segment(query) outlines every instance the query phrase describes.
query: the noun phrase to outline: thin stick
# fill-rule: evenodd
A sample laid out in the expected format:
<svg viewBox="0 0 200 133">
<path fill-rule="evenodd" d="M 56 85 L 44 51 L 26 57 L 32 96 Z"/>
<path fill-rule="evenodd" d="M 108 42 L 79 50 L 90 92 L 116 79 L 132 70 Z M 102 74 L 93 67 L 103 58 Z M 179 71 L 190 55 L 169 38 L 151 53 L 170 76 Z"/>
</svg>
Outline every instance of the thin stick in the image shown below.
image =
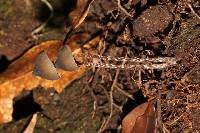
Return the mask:
<svg viewBox="0 0 200 133">
<path fill-rule="evenodd" d="M 34 131 L 35 126 L 37 121 L 37 113 L 35 113 L 35 115 L 34 113 L 30 122 L 26 128 L 23 132 L 24 133 L 33 133 Z"/>
<path fill-rule="evenodd" d="M 92 96 L 94 100 L 93 107 L 93 113 L 92 118 L 95 116 L 97 108 L 98 108 L 97 99 L 96 95 L 95 95 L 93 90 L 98 80 L 98 73 L 100 69 L 97 69 L 94 75 L 93 82 L 90 88 L 88 85 L 89 89 L 89 92 L 90 90 L 91 96 Z"/>
<path fill-rule="evenodd" d="M 45 28 L 49 21 L 54 15 L 54 10 L 51 4 L 46 0 L 41 0 L 41 2 L 42 2 L 48 7 L 50 11 L 50 15 L 47 20 L 33 31 L 32 32 L 31 34 L 34 36 L 40 32 Z"/>
<path fill-rule="evenodd" d="M 163 132 L 166 133 L 170 133 L 170 131 L 166 128 L 164 124 L 163 125 Z"/>
<path fill-rule="evenodd" d="M 191 11 L 199 20 L 200 22 L 200 17 L 194 10 L 191 4 L 188 4 L 189 7 Z"/>
<path fill-rule="evenodd" d="M 122 107 L 118 105 L 115 103 L 113 103 L 113 106 L 117 108 L 121 113 L 122 111 Z"/>
<path fill-rule="evenodd" d="M 108 124 L 110 121 L 112 117 L 113 113 L 113 102 L 114 104 L 113 99 L 113 93 L 114 89 L 117 85 L 118 76 L 119 76 L 120 69 L 117 69 L 116 72 L 115 77 L 112 84 L 109 97 L 110 105 L 110 114 L 104 125 L 103 124 L 102 128 L 99 128 L 101 129 L 97 132 L 100 133 L 98 132 L 103 132 L 106 128 L 108 125 Z M 122 64 L 124 65 L 125 64 L 125 60 Z"/>
<path fill-rule="evenodd" d="M 117 0 L 118 7 L 119 7 L 127 16 L 132 17 L 134 16 L 132 15 L 126 11 L 127 10 L 123 7 L 122 6 L 120 2 L 120 0 Z"/>
<path fill-rule="evenodd" d="M 166 122 L 165 124 L 169 126 L 173 125 L 175 123 L 182 118 L 185 114 L 184 112 L 183 114 L 182 114 L 176 119 L 170 122 Z"/>
<path fill-rule="evenodd" d="M 161 97 L 160 90 L 158 90 L 158 94 L 157 98 L 158 96 L 157 101 L 157 117 L 158 127 L 160 127 L 160 131 L 163 129 L 161 115 Z"/>
<path fill-rule="evenodd" d="M 130 94 L 123 90 L 118 86 L 115 86 L 117 90 L 127 97 L 133 100 L 135 99 L 130 95 Z"/>
<path fill-rule="evenodd" d="M 106 119 L 104 118 L 100 128 L 98 132 L 96 133 L 101 133 L 102 131 L 103 126 L 105 125 Z"/>
<path fill-rule="evenodd" d="M 106 121 L 102 127 L 103 128 L 99 128 L 101 129 L 97 132 L 99 133 L 103 132 L 106 128 L 108 126 L 108 122 L 109 124 L 111 117 L 112 119 L 113 111 L 113 91 L 117 83 L 118 77 L 120 71 L 119 68 L 116 72 L 114 80 L 112 84 L 109 96 L 110 106 L 110 114 Z"/>
</svg>

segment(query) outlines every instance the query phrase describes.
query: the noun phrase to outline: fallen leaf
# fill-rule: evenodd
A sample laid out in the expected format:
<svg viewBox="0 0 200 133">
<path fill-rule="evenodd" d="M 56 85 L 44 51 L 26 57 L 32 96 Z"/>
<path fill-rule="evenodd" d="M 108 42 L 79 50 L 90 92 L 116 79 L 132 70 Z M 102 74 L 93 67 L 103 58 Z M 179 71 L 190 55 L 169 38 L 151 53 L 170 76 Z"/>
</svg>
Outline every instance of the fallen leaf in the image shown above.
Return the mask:
<svg viewBox="0 0 200 133">
<path fill-rule="evenodd" d="M 155 133 L 156 115 L 152 100 L 151 102 L 146 102 L 140 105 L 134 109 L 123 119 L 122 124 L 122 133 Z"/>
<path fill-rule="evenodd" d="M 84 21 L 89 11 L 89 10 L 91 3 L 95 0 L 77 0 L 76 7 L 72 12 L 70 12 L 69 16 L 71 20 L 71 28 L 69 32 L 67 33 L 63 42 L 66 43 L 67 40 L 70 36 L 72 32 L 75 29 Z"/>
<path fill-rule="evenodd" d="M 62 70 L 58 69 L 59 74 L 62 75 L 60 79 L 54 81 L 42 79 L 42 78 L 35 76 L 32 75 L 32 71 L 34 67 L 34 63 L 35 59 L 40 52 L 45 50 L 48 56 L 51 60 L 55 60 L 57 55 L 57 51 L 58 51 L 62 44 L 62 41 L 54 40 L 55 41 L 50 41 L 44 42 L 32 48 L 28 51 L 21 57 L 17 60 L 12 63 L 11 64 L 6 71 L 0 74 L 0 123 L 4 123 L 8 122 L 12 120 L 13 104 L 13 98 L 20 94 L 23 90 L 31 90 L 35 88 L 39 85 L 40 85 L 46 89 L 53 87 L 58 92 L 60 92 L 68 85 L 73 81 L 78 78 L 82 76 L 85 71 L 87 70 L 86 67 L 82 66 L 76 71 L 67 72 Z M 71 49 L 75 55 L 80 53 L 81 51 L 78 46 L 76 42 L 87 38 L 88 34 L 81 34 L 79 35 L 75 35 L 71 37 L 70 37 L 68 45 Z M 98 36 L 94 41 L 96 44 Z M 91 45 L 93 40 L 91 40 Z"/>
<path fill-rule="evenodd" d="M 72 11 L 69 15 L 72 20 L 72 25 L 73 29 L 76 29 L 84 20 L 87 15 L 91 4 L 94 0 L 78 0 L 76 5 L 76 9 Z"/>
</svg>

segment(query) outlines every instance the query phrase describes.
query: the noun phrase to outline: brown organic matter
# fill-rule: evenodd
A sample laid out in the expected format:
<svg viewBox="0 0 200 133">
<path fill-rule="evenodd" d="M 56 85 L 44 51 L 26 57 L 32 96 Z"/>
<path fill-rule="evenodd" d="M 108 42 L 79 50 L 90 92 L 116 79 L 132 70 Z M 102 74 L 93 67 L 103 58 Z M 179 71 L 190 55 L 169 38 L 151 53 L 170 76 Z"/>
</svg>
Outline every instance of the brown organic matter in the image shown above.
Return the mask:
<svg viewBox="0 0 200 133">
<path fill-rule="evenodd" d="M 5 124 L 0 124 L 0 132 L 23 132 L 29 124 L 33 115 L 37 114 L 34 129 L 30 129 L 35 132 L 61 132 L 80 133 L 84 132 L 91 133 L 110 133 L 151 132 L 160 133 L 189 132 L 194 133 L 199 132 L 200 128 L 200 75 L 199 77 L 200 69 L 200 38 L 200 4 L 198 0 L 83 0 L 0 0 L 0 103 L 0 122 Z M 77 71 L 66 72 L 56 67 L 56 71 L 60 74 L 61 78 L 57 80 L 49 81 L 36 76 L 32 76 L 32 71 L 36 57 L 45 50 L 49 58 L 54 64 L 57 58 L 59 49 L 64 46 L 63 43 L 71 48 L 74 57 L 77 64 L 81 66 Z M 162 60 L 155 62 L 156 67 L 150 69 L 142 66 L 148 66 L 149 62 L 143 61 L 149 58 L 153 59 L 158 58 Z M 164 58 L 175 59 L 174 65 L 167 65 L 163 67 L 163 62 Z M 125 69 L 128 61 L 123 58 L 131 59 L 132 70 Z M 105 64 L 106 68 L 99 68 L 94 65 L 98 66 L 98 60 Z M 93 66 L 85 68 L 82 64 L 88 65 L 86 61 L 93 61 Z M 34 32 L 39 26 L 44 26 L 38 32 Z M 91 54 L 99 57 L 95 60 Z M 170 60 L 165 60 L 166 64 L 170 64 Z M 120 69 L 116 68 L 115 65 L 120 66 Z M 137 58 L 138 63 L 133 62 Z"/>
<path fill-rule="evenodd" d="M 138 132 L 145 133 L 153 133 L 155 132 L 156 118 L 156 114 L 153 102 L 151 101 L 152 102 L 147 102 L 140 105 L 134 109 L 123 119 L 122 124 L 122 133 L 140 133 Z"/>
<path fill-rule="evenodd" d="M 157 6 L 153 6 L 143 12 L 133 23 L 133 34 L 138 37 L 139 37 L 142 42 L 145 43 L 156 43 L 160 41 L 159 38 L 155 37 L 154 35 L 159 32 L 162 32 L 168 27 L 171 22 L 172 24 L 173 16 L 169 9 L 173 7 L 169 6 L 163 5 L 155 5 Z"/>
</svg>

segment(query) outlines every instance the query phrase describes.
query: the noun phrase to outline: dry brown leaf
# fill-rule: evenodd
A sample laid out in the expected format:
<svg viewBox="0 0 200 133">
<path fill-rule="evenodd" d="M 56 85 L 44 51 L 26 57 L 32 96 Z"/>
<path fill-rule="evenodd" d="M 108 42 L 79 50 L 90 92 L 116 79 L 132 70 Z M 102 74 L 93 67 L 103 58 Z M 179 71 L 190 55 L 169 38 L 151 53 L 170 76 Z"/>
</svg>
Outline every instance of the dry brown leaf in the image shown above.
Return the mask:
<svg viewBox="0 0 200 133">
<path fill-rule="evenodd" d="M 67 33 L 63 42 L 65 44 L 73 31 L 84 21 L 89 11 L 89 10 L 91 3 L 95 0 L 77 0 L 76 5 L 76 7 L 72 12 L 71 11 L 69 15 L 71 19 L 71 27 L 68 33 Z"/>
<path fill-rule="evenodd" d="M 151 101 L 149 102 L 147 102 L 140 105 L 134 109 L 123 119 L 122 126 L 122 133 L 153 133 L 155 132 L 156 116 L 155 110 L 153 106 L 153 102 Z"/>
<path fill-rule="evenodd" d="M 34 66 L 34 61 L 37 56 L 41 51 L 45 50 L 51 60 L 55 60 L 57 55 L 57 52 L 61 45 L 62 45 L 62 41 L 58 41 L 54 40 L 56 41 L 50 41 L 44 42 L 39 45 L 32 48 L 21 57 L 10 65 L 6 71 L 0 74 L 0 123 L 4 123 L 8 122 L 12 120 L 13 104 L 13 98 L 20 94 L 22 90 L 31 90 L 39 85 L 40 85 L 47 89 L 51 87 L 54 87 L 57 92 L 60 92 L 68 85 L 74 80 L 80 77 L 86 70 L 87 69 L 83 66 L 79 66 L 81 67 L 76 71 L 67 72 L 62 70 L 58 70 L 61 76 L 62 77 L 58 80 L 52 81 L 43 79 L 39 77 L 36 77 L 32 75 L 32 71 Z M 86 39 L 88 35 L 84 34 L 80 34 L 82 35 L 78 35 L 72 36 L 69 40 L 69 46 L 72 50 L 75 55 L 80 53 L 81 50 L 79 48 L 76 41 L 80 41 L 82 38 Z M 98 39 L 97 37 L 94 41 L 96 43 Z"/>
<path fill-rule="evenodd" d="M 72 20 L 72 25 L 73 29 L 75 29 L 83 22 L 87 15 L 89 10 L 89 8 L 91 4 L 94 0 L 78 0 L 76 5 L 76 9 L 74 10 L 69 14 Z"/>
</svg>

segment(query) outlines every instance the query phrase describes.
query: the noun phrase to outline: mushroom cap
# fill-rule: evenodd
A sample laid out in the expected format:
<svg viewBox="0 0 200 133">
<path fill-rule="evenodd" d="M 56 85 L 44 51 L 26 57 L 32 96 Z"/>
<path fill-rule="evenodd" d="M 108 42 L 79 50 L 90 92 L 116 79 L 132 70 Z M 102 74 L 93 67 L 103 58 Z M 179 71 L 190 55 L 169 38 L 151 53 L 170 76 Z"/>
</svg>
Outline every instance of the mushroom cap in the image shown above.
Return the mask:
<svg viewBox="0 0 200 133">
<path fill-rule="evenodd" d="M 66 71 L 74 71 L 78 69 L 79 68 L 75 61 L 74 56 L 73 58 L 72 52 L 69 46 L 66 45 L 64 46 L 59 50 L 56 62 L 55 61 L 55 66 L 58 68 L 62 69 Z"/>
<path fill-rule="evenodd" d="M 49 80 L 56 80 L 60 78 L 60 77 L 54 65 L 48 57 L 46 53 L 44 51 L 40 53 L 37 57 L 35 62 L 35 66 L 33 70 L 32 74 L 36 76 L 40 76 L 42 78 Z"/>
</svg>

